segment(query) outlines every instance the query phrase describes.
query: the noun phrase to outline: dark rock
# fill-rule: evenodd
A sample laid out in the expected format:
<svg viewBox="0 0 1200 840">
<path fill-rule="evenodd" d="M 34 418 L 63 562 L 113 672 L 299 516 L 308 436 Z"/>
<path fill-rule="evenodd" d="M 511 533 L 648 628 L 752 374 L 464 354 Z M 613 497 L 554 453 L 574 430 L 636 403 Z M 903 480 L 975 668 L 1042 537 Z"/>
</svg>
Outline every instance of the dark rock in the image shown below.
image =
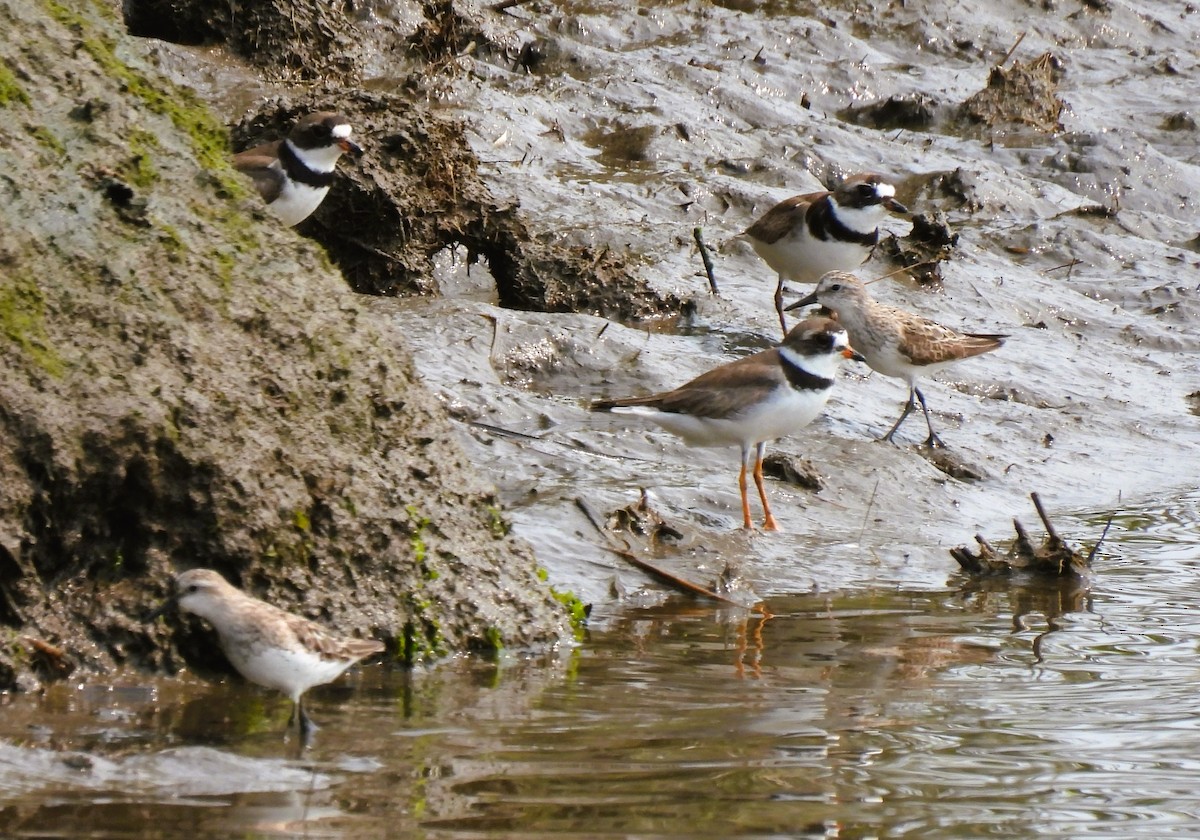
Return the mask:
<svg viewBox="0 0 1200 840">
<path fill-rule="evenodd" d="M 814 492 L 818 492 L 823 489 L 824 483 L 822 477 L 814 464 L 810 460 L 780 452 L 771 452 L 763 460 L 763 474 Z"/>
<path fill-rule="evenodd" d="M 848 121 L 880 130 L 897 129 L 926 130 L 933 125 L 938 105 L 934 99 L 924 94 L 917 94 L 906 96 L 892 96 L 887 99 L 847 108 L 840 112 L 839 116 Z"/>
<path fill-rule="evenodd" d="M 1197 128 L 1197 124 L 1194 118 L 1187 112 L 1181 111 L 1168 115 L 1163 121 L 1162 126 L 1163 130 L 1172 131 L 1195 131 Z"/>
</svg>

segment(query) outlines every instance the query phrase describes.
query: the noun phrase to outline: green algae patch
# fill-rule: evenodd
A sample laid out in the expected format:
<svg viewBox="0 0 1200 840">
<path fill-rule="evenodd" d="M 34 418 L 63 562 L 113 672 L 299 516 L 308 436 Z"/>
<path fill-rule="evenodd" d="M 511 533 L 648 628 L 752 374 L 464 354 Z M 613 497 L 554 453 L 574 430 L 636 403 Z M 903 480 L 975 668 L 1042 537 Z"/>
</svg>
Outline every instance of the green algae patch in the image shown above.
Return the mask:
<svg viewBox="0 0 1200 840">
<path fill-rule="evenodd" d="M 5 108 L 15 105 L 29 106 L 31 102 L 29 95 L 20 84 L 12 70 L 5 61 L 0 60 L 0 106 Z"/>
<path fill-rule="evenodd" d="M 130 157 L 124 168 L 123 174 L 133 185 L 143 189 L 151 187 L 159 178 L 159 173 L 153 162 L 153 153 L 160 149 L 158 139 L 149 132 L 138 129 L 130 133 L 129 140 Z"/>
<path fill-rule="evenodd" d="M 24 276 L 16 276 L 6 285 L 0 287 L 0 333 L 32 358 L 41 369 L 54 378 L 61 378 L 65 372 L 65 365 L 61 357 L 49 341 L 45 323 L 45 300 L 39 287 L 32 279 Z"/>
<path fill-rule="evenodd" d="M 559 591 L 550 585 L 549 589 L 553 598 L 565 608 L 572 630 L 573 636 L 576 641 L 581 641 L 584 635 L 591 607 L 569 591 Z M 548 571 L 544 568 L 539 566 L 536 571 L 538 581 L 547 582 L 549 577 Z"/>
<path fill-rule="evenodd" d="M 43 126 L 34 126 L 29 128 L 29 133 L 41 147 L 51 152 L 58 157 L 65 156 L 67 151 L 63 143 L 47 128 Z"/>
<path fill-rule="evenodd" d="M 242 199 L 249 196 L 248 189 L 231 165 L 229 139 L 226 127 L 214 118 L 192 91 L 164 82 L 152 81 L 120 60 L 115 53 L 115 41 L 96 31 L 88 19 L 55 0 L 43 0 L 44 7 L 55 20 L 77 32 L 83 48 L 109 77 L 119 82 L 127 93 L 140 100 L 148 110 L 168 117 L 180 131 L 188 136 L 198 163 L 210 175 L 227 198 Z"/>
</svg>

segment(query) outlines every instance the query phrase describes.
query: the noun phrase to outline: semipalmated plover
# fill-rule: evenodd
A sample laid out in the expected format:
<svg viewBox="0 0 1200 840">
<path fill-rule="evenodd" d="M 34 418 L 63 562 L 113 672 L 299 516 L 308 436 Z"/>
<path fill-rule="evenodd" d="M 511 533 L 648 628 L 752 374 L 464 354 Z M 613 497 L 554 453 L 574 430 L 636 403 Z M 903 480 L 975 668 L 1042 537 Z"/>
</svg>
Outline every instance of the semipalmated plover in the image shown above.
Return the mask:
<svg viewBox="0 0 1200 840">
<path fill-rule="evenodd" d="M 834 190 L 797 195 L 776 204 L 743 233 L 757 254 L 779 275 L 774 301 L 783 331 L 787 333 L 782 298 L 784 280 L 814 284 L 824 274 L 833 270 L 850 270 L 858 267 L 870 256 L 879 238 L 879 226 L 889 212 L 908 213 L 907 208 L 895 199 L 895 188 L 878 174 L 862 173 L 849 177 Z"/>
<path fill-rule="evenodd" d="M 302 695 L 309 689 L 332 681 L 361 659 L 385 650 L 380 641 L 337 637 L 320 625 L 244 593 L 229 583 L 217 572 L 206 568 L 181 572 L 175 579 L 175 594 L 152 617 L 174 603 L 181 609 L 204 618 L 216 629 L 221 647 L 231 664 L 249 681 L 286 693 L 294 703 L 290 724 L 298 721 L 303 741 L 315 727 L 302 706 Z"/>
<path fill-rule="evenodd" d="M 309 216 L 322 202 L 331 186 L 336 162 L 345 151 L 357 157 L 362 154 L 362 149 L 350 139 L 352 129 L 345 116 L 330 112 L 319 112 L 306 116 L 297 122 L 286 138 L 260 145 L 234 155 L 233 166 L 252 178 L 257 189 L 270 208 L 286 226 L 294 226 Z"/>
<path fill-rule="evenodd" d="M 930 433 L 925 445 L 932 447 L 945 445 L 933 430 L 924 396 L 916 385 L 919 376 L 930 374 L 958 361 L 994 350 L 1001 346 L 1006 335 L 961 333 L 923 317 L 874 300 L 859 279 L 844 272 L 834 271 L 821 278 L 814 292 L 790 306 L 789 310 L 818 303 L 836 314 L 839 323 L 845 326 L 855 347 L 872 369 L 885 375 L 904 379 L 909 384 L 909 395 L 902 415 L 883 439 L 889 442 L 914 407 L 914 398 L 919 401 Z"/>
<path fill-rule="evenodd" d="M 789 332 L 781 345 L 715 368 L 671 391 L 640 397 L 595 401 L 592 410 L 609 410 L 645 416 L 693 446 L 740 446 L 741 466 L 739 478 L 744 528 L 753 528 L 747 490 L 747 473 L 753 453 L 752 474 L 763 506 L 765 531 L 779 530 L 770 510 L 763 481 L 762 464 L 766 442 L 791 434 L 810 423 L 820 412 L 830 396 L 838 366 L 843 358 L 860 358 L 850 345 L 846 330 L 832 319 L 814 317 L 802 321 Z"/>
</svg>

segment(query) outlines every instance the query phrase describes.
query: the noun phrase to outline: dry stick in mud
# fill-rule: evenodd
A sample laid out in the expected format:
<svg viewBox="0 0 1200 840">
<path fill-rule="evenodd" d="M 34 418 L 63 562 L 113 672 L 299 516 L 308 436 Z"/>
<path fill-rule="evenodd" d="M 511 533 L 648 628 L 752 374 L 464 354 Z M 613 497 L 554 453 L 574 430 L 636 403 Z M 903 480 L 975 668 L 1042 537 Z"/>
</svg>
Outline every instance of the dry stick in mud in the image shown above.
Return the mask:
<svg viewBox="0 0 1200 840">
<path fill-rule="evenodd" d="M 693 229 L 693 235 L 698 247 L 705 270 L 711 294 L 715 296 L 720 294 L 715 279 L 713 263 L 707 247 L 703 241 L 701 228 L 698 226 Z"/>
<path fill-rule="evenodd" d="M 1012 520 L 1017 536 L 1007 554 L 1002 555 L 980 534 L 974 536 L 981 549 L 977 555 L 963 545 L 949 551 L 966 573 L 976 575 L 1004 575 L 1016 572 L 1025 572 L 1048 577 L 1069 577 L 1082 578 L 1087 575 L 1091 562 L 1107 534 L 1112 521 L 1111 516 L 1099 540 L 1089 554 L 1085 557 L 1068 545 L 1056 532 L 1037 493 L 1029 494 L 1047 535 L 1041 546 L 1035 546 L 1019 519 Z"/>
<path fill-rule="evenodd" d="M 744 607 L 743 604 L 672 574 L 636 557 L 627 547 L 618 547 L 614 542 L 612 535 L 603 527 L 593 511 L 582 498 L 576 497 L 575 504 L 605 540 L 605 547 L 652 578 L 686 594 L 700 596 L 735 606 Z"/>
<path fill-rule="evenodd" d="M 1012 46 L 1005 55 L 1003 59 L 995 66 L 1002 67 L 1006 64 L 1025 37 L 1027 33 L 1023 31 Z"/>
</svg>

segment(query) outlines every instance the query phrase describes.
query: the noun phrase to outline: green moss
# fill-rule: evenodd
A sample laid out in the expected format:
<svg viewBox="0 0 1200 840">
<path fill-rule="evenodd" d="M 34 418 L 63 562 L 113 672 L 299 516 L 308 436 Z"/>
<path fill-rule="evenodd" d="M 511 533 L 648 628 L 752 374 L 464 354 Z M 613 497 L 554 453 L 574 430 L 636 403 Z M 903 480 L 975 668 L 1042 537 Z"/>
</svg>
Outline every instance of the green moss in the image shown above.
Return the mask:
<svg viewBox="0 0 1200 840">
<path fill-rule="evenodd" d="M 412 520 L 413 528 L 410 538 L 410 545 L 413 551 L 414 560 L 421 568 L 424 577 L 428 580 L 437 580 L 440 575 L 436 570 L 428 566 L 428 547 L 424 538 L 425 531 L 429 528 L 431 521 L 420 513 L 415 505 L 407 505 L 406 510 Z"/>
<path fill-rule="evenodd" d="M 8 107 L 15 104 L 27 106 L 31 104 L 30 97 L 17 80 L 16 76 L 5 61 L 0 60 L 0 107 Z"/>
<path fill-rule="evenodd" d="M 167 253 L 168 259 L 174 262 L 186 252 L 187 248 L 177 229 L 167 223 L 156 222 L 155 226 L 159 235 L 159 241 Z"/>
<path fill-rule="evenodd" d="M 216 182 L 219 188 L 231 199 L 241 199 L 250 195 L 247 186 L 231 165 L 228 134 L 224 125 L 214 118 L 194 93 L 164 81 L 152 81 L 120 60 L 115 54 L 115 42 L 103 33 L 99 33 L 87 18 L 56 0 L 42 0 L 44 8 L 57 22 L 74 30 L 80 37 L 82 47 L 109 77 L 120 82 L 127 93 L 138 99 L 152 112 L 167 116 L 178 129 L 188 136 L 198 163 Z"/>
<path fill-rule="evenodd" d="M 488 530 L 495 539 L 501 539 L 507 536 L 511 530 L 511 523 L 504 519 L 499 508 L 494 506 L 488 506 L 486 509 Z"/>
<path fill-rule="evenodd" d="M 60 157 L 66 154 L 66 149 L 62 142 L 48 129 L 43 126 L 30 127 L 29 132 L 38 143 L 42 147 Z"/>
<path fill-rule="evenodd" d="M 560 592 L 550 586 L 551 595 L 565 607 L 572 629 L 573 635 L 576 641 L 580 641 L 584 638 L 586 625 L 590 611 L 589 607 L 571 592 Z"/>
<path fill-rule="evenodd" d="M 409 604 L 412 618 L 405 622 L 400 647 L 400 655 L 404 662 L 410 665 L 422 661 L 442 658 L 448 653 L 437 622 L 429 614 L 433 606 L 432 601 L 409 598 Z"/>
<path fill-rule="evenodd" d="M 501 631 L 495 626 L 486 628 L 484 640 L 488 650 L 484 652 L 489 652 L 494 655 L 498 655 L 502 651 L 504 646 Z"/>
<path fill-rule="evenodd" d="M 293 520 L 297 529 L 304 533 L 310 533 L 311 529 L 311 521 L 306 511 L 297 508 L 293 515 Z"/>
<path fill-rule="evenodd" d="M 36 282 L 27 276 L 8 277 L 9 282 L 0 286 L 0 333 L 24 352 L 43 370 L 54 378 L 61 378 L 65 371 L 65 363 L 48 339 L 45 323 L 45 300 Z"/>
<path fill-rule="evenodd" d="M 129 134 L 129 149 L 131 156 L 123 169 L 123 173 L 127 180 L 135 186 L 145 189 L 153 185 L 159 179 L 159 173 L 153 162 L 152 153 L 161 150 L 156 136 L 143 130 L 136 129 Z"/>
<path fill-rule="evenodd" d="M 553 597 L 566 608 L 574 636 L 577 641 L 582 639 L 591 608 L 571 592 L 560 592 L 551 585 L 550 590 Z M 545 568 L 539 566 L 536 570 L 536 575 L 539 581 L 546 582 L 550 576 Z"/>
<path fill-rule="evenodd" d="M 235 211 L 215 215 L 205 208 L 192 205 L 199 215 L 211 221 L 221 229 L 220 247 L 213 250 L 209 255 L 214 265 L 214 272 L 224 294 L 228 296 L 232 292 L 238 268 L 248 260 L 259 259 L 263 246 L 255 227 L 247 216 Z"/>
</svg>

